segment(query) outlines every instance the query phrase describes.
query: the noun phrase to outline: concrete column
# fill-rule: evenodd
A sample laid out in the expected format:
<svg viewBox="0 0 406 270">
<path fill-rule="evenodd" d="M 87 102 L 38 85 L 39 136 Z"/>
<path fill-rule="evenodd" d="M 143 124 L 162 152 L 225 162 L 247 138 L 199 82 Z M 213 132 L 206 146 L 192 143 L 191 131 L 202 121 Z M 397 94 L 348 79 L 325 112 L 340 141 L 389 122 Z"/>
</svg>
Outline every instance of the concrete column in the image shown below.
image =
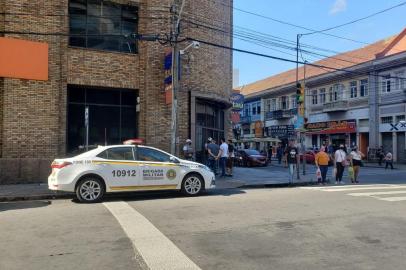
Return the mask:
<svg viewBox="0 0 406 270">
<path fill-rule="evenodd" d="M 397 134 L 398 133 L 394 132 L 392 134 L 392 138 L 393 152 L 392 150 L 393 156 L 393 161 L 396 162 L 397 162 L 397 155 L 398 157 L 397 148 Z"/>
<path fill-rule="evenodd" d="M 382 144 L 381 137 L 379 131 L 379 87 L 374 87 L 378 84 L 379 80 L 375 72 L 372 71 L 368 77 L 369 87 L 369 115 L 369 148 L 377 148 Z"/>
<path fill-rule="evenodd" d="M 382 146 L 382 133 L 379 133 L 378 136 L 378 145 L 379 147 Z"/>
</svg>

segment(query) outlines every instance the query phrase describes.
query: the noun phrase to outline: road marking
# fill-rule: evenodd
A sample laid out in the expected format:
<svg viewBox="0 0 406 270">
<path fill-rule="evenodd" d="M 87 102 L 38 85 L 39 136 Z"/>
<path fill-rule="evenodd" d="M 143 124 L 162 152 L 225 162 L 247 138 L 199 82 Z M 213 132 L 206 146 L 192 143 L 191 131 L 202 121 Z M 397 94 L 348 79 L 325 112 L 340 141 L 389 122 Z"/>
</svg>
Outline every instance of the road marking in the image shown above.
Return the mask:
<svg viewBox="0 0 406 270">
<path fill-rule="evenodd" d="M 375 197 L 374 195 L 374 198 L 385 201 L 395 202 L 398 201 L 406 201 L 406 197 L 387 197 L 381 198 L 383 197 Z"/>
<path fill-rule="evenodd" d="M 399 186 L 379 187 L 354 187 L 348 186 L 350 187 L 344 187 L 340 189 L 339 188 L 335 189 L 325 189 L 322 191 L 332 192 L 349 191 L 369 190 L 379 190 L 396 189 L 400 189 L 405 187 Z"/>
<path fill-rule="evenodd" d="M 400 194 L 405 194 L 406 192 L 406 190 L 402 190 L 404 191 L 393 191 L 377 192 L 373 192 L 355 193 L 350 193 L 346 195 L 355 196 L 370 196 L 383 195 Z"/>
<path fill-rule="evenodd" d="M 132 242 L 134 247 L 142 257 L 148 267 L 152 270 L 201 269 L 192 261 L 174 244 L 150 222 L 142 215 L 133 208 L 128 203 L 122 202 L 107 202 L 103 205 L 110 211 L 120 224 L 123 229 Z"/>
<path fill-rule="evenodd" d="M 356 188 L 361 187 L 359 188 L 370 187 L 378 187 L 382 188 L 389 187 L 397 187 L 400 185 L 386 184 L 371 184 L 367 185 L 356 185 L 344 186 L 340 185 L 334 186 L 323 186 L 305 187 L 300 187 L 303 189 L 316 189 L 320 190 L 331 189 L 335 189 L 352 188 Z"/>
</svg>

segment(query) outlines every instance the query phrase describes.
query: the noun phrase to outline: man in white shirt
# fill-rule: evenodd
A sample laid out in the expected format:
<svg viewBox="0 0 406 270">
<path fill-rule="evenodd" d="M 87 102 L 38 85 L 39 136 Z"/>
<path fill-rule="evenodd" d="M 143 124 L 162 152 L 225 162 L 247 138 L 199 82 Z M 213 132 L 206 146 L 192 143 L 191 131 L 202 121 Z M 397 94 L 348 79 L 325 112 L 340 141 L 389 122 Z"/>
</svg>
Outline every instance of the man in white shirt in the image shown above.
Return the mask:
<svg viewBox="0 0 406 270">
<path fill-rule="evenodd" d="M 345 151 L 344 150 L 344 145 L 341 144 L 339 148 L 335 153 L 334 155 L 335 159 L 336 177 L 336 184 L 341 184 L 342 182 L 343 175 L 347 160 L 347 155 Z"/>
<path fill-rule="evenodd" d="M 226 162 L 229 154 L 228 149 L 228 145 L 223 137 L 222 139 L 221 137 L 221 142 L 219 154 L 219 160 L 221 171 L 221 176 L 219 177 L 225 177 L 226 175 Z"/>
</svg>

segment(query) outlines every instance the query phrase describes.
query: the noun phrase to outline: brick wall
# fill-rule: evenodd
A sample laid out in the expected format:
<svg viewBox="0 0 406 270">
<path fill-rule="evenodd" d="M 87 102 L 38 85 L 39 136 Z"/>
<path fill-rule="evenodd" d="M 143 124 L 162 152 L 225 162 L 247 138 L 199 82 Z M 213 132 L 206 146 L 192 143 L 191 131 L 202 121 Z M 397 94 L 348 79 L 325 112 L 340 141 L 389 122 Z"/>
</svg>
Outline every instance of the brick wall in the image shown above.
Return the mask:
<svg viewBox="0 0 406 270">
<path fill-rule="evenodd" d="M 5 15 L 5 31 L 12 31 L 58 33 L 62 35 L 25 35 L 7 34 L 11 37 L 47 42 L 49 46 L 49 80 L 45 82 L 5 78 L 0 80 L 0 170 L 0 183 L 12 183 L 45 180 L 49 168 L 44 164 L 56 157 L 64 156 L 66 150 L 67 84 L 134 89 L 140 92 L 139 136 L 146 139 L 146 143 L 169 151 L 170 146 L 170 133 L 171 107 L 165 104 L 163 89 L 164 72 L 163 67 L 164 51 L 170 45 L 162 45 L 156 42 L 139 41 L 137 54 L 110 52 L 68 47 L 68 1 L 44 0 L 33 1 L 23 0 L 0 0 L 0 5 L 8 13 L 23 13 L 28 15 Z M 188 63 L 183 61 L 183 65 L 188 64 L 190 73 L 182 75 L 182 88 L 179 98 L 179 134 L 181 142 L 189 136 L 189 92 L 201 93 L 220 101 L 227 101 L 232 89 L 232 51 L 202 45 L 200 49 L 191 51 L 192 58 Z M 144 34 L 157 33 L 169 33 L 171 25 L 169 10 L 172 0 L 145 0 L 135 1 L 115 0 L 120 3 L 139 3 L 139 32 Z M 184 16 L 190 19 L 196 18 L 229 30 L 232 22 L 231 1 L 203 1 L 187 1 Z M 230 34 L 192 27 L 185 23 L 181 25 L 183 35 L 231 46 Z M 4 168 L 14 168 L 5 172 Z M 0 16 L 0 30 L 2 25 Z"/>
</svg>

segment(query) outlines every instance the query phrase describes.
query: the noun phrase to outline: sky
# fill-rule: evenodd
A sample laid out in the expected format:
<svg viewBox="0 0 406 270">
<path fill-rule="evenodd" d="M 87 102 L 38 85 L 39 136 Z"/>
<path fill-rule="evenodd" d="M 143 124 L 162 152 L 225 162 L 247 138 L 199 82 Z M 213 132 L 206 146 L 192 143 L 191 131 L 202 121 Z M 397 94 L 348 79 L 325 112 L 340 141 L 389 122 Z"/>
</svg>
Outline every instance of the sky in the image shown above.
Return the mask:
<svg viewBox="0 0 406 270">
<path fill-rule="evenodd" d="M 339 25 L 371 14 L 401 3 L 403 0 L 234 0 L 234 7 L 240 9 L 317 30 Z M 406 12 L 406 5 L 405 5 L 359 22 L 326 32 L 328 33 L 363 42 L 370 43 L 389 37 L 402 31 L 406 26 L 405 16 Z M 234 52 L 233 63 L 234 69 L 239 69 L 239 85 L 244 85 L 279 73 L 294 68 L 295 64 Z M 234 9 L 234 33 L 241 33 L 241 27 L 249 28 L 248 35 L 253 30 L 270 35 L 290 40 L 296 42 L 296 35 L 309 32 L 304 30 L 244 13 Z M 347 51 L 365 46 L 359 43 L 318 34 L 301 37 L 301 43 L 316 46 L 320 48 L 341 52 Z M 273 47 L 267 48 L 235 38 L 233 47 L 290 59 L 296 60 L 295 51 Z M 313 57 L 304 55 L 305 60 L 312 62 L 318 59 Z M 321 51 L 317 53 L 328 55 L 334 55 L 334 53 Z M 247 33 L 242 33 L 243 38 L 247 38 Z M 284 51 L 282 52 L 276 51 L 275 49 Z"/>
</svg>

